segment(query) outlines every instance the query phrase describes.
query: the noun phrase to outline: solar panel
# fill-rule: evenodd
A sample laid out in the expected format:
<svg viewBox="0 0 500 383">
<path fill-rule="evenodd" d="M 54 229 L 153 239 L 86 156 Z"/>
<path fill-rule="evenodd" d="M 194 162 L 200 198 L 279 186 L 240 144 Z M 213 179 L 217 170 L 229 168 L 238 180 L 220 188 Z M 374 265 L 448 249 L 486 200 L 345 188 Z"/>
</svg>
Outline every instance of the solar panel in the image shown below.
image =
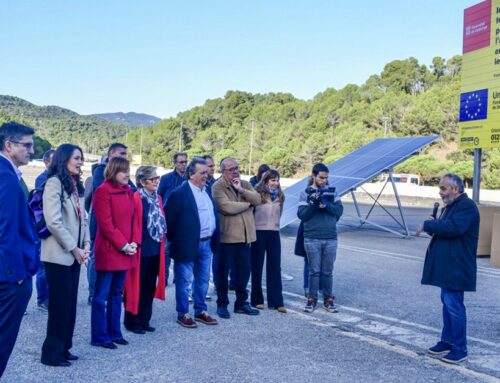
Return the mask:
<svg viewBox="0 0 500 383">
<path fill-rule="evenodd" d="M 432 136 L 393 138 L 382 138 L 375 140 L 338 160 L 328 165 L 329 171 L 329 185 L 336 187 L 336 191 L 340 197 L 375 177 L 384 171 L 391 169 L 398 164 L 402 162 L 412 155 L 417 153 L 424 147 L 441 137 L 437 135 Z M 297 207 L 300 194 L 307 186 L 309 177 L 308 177 L 285 189 L 285 202 L 280 224 L 282 228 L 293 222 L 297 217 Z"/>
</svg>

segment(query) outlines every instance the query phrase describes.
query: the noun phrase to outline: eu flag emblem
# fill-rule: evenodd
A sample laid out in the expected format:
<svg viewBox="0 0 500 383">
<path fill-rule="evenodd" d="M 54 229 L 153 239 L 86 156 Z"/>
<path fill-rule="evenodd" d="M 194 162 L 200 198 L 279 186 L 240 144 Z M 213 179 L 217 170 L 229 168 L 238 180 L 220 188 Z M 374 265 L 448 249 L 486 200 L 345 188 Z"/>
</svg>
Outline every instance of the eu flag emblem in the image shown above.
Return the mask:
<svg viewBox="0 0 500 383">
<path fill-rule="evenodd" d="M 488 98 L 488 89 L 484 89 L 480 90 L 474 90 L 476 91 L 462 93 L 460 96 L 460 113 L 459 122 L 463 122 L 486 119 L 487 118 Z"/>
</svg>

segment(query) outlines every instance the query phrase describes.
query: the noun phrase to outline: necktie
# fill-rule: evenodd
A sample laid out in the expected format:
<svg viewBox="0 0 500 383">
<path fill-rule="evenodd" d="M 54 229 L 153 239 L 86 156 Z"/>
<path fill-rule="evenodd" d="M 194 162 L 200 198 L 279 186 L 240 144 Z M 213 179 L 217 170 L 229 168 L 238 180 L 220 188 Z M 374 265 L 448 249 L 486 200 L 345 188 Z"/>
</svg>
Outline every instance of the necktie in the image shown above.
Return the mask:
<svg viewBox="0 0 500 383">
<path fill-rule="evenodd" d="M 21 176 L 20 181 L 20 185 L 23 190 L 27 202 L 29 195 L 29 190 L 25 182 Z"/>
</svg>

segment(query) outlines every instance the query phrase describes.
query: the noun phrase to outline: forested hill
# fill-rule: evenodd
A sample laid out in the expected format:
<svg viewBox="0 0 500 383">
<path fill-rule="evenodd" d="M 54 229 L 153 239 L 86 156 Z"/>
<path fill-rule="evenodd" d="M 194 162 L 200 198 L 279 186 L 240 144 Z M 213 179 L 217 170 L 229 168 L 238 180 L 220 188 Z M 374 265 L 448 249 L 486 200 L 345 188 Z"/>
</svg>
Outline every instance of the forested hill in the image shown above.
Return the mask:
<svg viewBox="0 0 500 383">
<path fill-rule="evenodd" d="M 471 181 L 473 160 L 472 153 L 458 150 L 457 145 L 459 93 L 462 56 L 455 56 L 447 60 L 436 56 L 430 66 L 422 65 L 414 58 L 389 62 L 380 74 L 374 74 L 362 85 L 348 85 L 341 89 L 329 88 L 318 94 L 311 100 L 301 100 L 288 93 L 253 94 L 240 91 L 228 91 L 223 98 L 207 100 L 203 105 L 178 114 L 176 118 L 167 119 L 143 131 L 143 162 L 171 166 L 170 159 L 173 153 L 181 147 L 191 156 L 205 153 L 213 153 L 217 160 L 229 155 L 238 158 L 243 169 L 247 171 L 252 156 L 251 172 L 255 172 L 260 163 L 267 163 L 279 169 L 284 176 L 306 175 L 314 162 L 321 161 L 328 163 L 377 138 L 383 137 L 385 127 L 389 136 L 403 136 L 441 134 L 444 140 L 430 148 L 428 153 L 408 160 L 398 170 L 420 174 L 426 182 L 434 182 L 444 171 L 455 171 Z M 483 185 L 494 188 L 500 187 L 500 154 L 498 150 L 485 150 Z M 129 133 L 128 141 L 135 153 L 139 152 L 141 131 L 137 130 Z M 251 140 L 252 124 L 254 124 L 253 146 Z"/>
<path fill-rule="evenodd" d="M 162 120 L 157 117 L 148 114 L 131 112 L 126 113 L 120 112 L 115 113 L 111 113 L 95 114 L 91 115 L 92 116 L 112 122 L 129 125 L 134 127 L 141 126 L 147 126 L 152 125 Z"/>
<path fill-rule="evenodd" d="M 236 156 L 244 170 L 248 172 L 251 156 L 251 172 L 255 172 L 260 163 L 266 163 L 279 169 L 284 176 L 300 176 L 309 173 L 312 164 L 318 161 L 329 163 L 373 140 L 385 136 L 405 136 L 441 134 L 444 140 L 428 148 L 428 152 L 408 160 L 395 170 L 420 174 L 425 183 L 434 182 L 446 171 L 452 171 L 461 175 L 470 183 L 473 165 L 472 151 L 459 151 L 457 143 L 459 98 L 462 56 L 455 56 L 449 59 L 435 57 L 429 66 L 420 63 L 414 58 L 392 61 L 385 65 L 381 73 L 372 75 L 361 85 L 350 84 L 341 89 L 328 88 L 310 100 L 301 100 L 288 93 L 253 94 L 241 91 L 228 91 L 224 97 L 207 100 L 204 104 L 148 127 L 133 130 L 128 126 L 108 123 L 95 117 L 81 116 L 66 109 L 55 107 L 37 107 L 16 97 L 0 96 L 0 121 L 5 113 L 33 124 L 41 137 L 49 140 L 54 146 L 64 142 L 78 142 L 87 152 L 103 151 L 111 141 L 122 140 L 128 144 L 132 154 L 139 154 L 142 146 L 143 162 L 171 167 L 171 156 L 181 148 L 191 156 L 208 153 L 214 154 L 217 161 L 226 156 Z M 487 149 L 484 153 L 482 186 L 500 189 L 500 150 Z"/>
<path fill-rule="evenodd" d="M 34 127 L 39 137 L 49 141 L 52 146 L 55 147 L 62 143 L 68 142 L 77 143 L 86 151 L 100 154 L 108 147 L 110 143 L 122 138 L 133 127 L 123 124 L 114 123 L 92 116 L 83 116 L 73 111 L 56 106 L 38 106 L 20 98 L 11 96 L 0 95 L 0 122 L 12 119 L 20 120 Z"/>
</svg>

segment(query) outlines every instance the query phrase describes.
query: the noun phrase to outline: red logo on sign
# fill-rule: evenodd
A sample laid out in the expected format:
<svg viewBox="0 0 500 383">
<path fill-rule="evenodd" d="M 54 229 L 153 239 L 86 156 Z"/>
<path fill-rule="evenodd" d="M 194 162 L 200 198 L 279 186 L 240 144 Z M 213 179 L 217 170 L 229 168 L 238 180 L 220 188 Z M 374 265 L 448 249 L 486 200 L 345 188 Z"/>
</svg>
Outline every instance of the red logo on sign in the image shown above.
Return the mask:
<svg viewBox="0 0 500 383">
<path fill-rule="evenodd" d="M 482 48 L 490 46 L 491 10 L 491 0 L 487 0 L 464 10 L 463 50 L 463 54 Z"/>
</svg>

